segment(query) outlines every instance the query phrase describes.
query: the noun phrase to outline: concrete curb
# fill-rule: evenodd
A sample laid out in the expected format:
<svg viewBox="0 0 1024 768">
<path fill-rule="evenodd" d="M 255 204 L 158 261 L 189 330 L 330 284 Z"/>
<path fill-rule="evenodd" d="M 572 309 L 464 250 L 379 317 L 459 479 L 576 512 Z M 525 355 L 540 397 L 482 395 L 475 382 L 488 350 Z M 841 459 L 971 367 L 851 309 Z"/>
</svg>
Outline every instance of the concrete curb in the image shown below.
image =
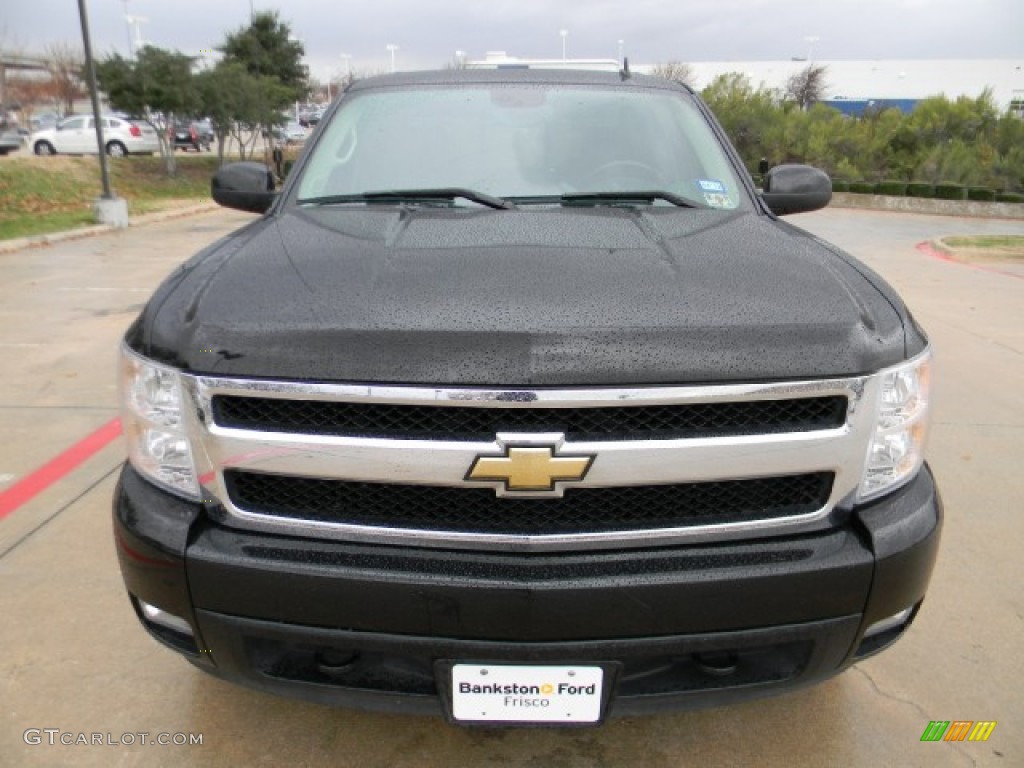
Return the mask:
<svg viewBox="0 0 1024 768">
<path fill-rule="evenodd" d="M 117 228 L 107 225 L 95 225 L 66 231 L 0 241 L 0 255 L 30 248 L 36 248 L 108 233 L 116 232 Z M 134 227 L 202 214 L 220 210 L 220 206 L 212 202 L 197 205 L 171 209 L 130 217 L 129 226 Z"/>
<path fill-rule="evenodd" d="M 946 246 L 939 238 L 918 243 L 915 248 L 921 253 L 929 257 L 942 261 L 971 269 L 1018 279 L 1024 279 L 1024 274 L 1012 272 L 1004 269 L 997 268 L 990 263 L 976 263 L 962 260 L 956 256 L 956 251 Z"/>
<path fill-rule="evenodd" d="M 854 193 L 835 192 L 830 205 L 835 207 L 959 217 L 1011 219 L 1024 219 L 1024 204 L 1012 203 L 944 200 Z"/>
</svg>

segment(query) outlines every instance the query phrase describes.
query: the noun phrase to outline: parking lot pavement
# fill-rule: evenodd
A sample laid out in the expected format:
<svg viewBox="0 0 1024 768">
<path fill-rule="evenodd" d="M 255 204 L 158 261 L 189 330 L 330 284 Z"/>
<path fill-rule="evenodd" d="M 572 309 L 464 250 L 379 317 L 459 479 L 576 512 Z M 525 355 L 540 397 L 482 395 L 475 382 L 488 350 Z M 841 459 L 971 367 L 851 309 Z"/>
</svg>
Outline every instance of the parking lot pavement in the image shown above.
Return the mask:
<svg viewBox="0 0 1024 768">
<path fill-rule="evenodd" d="M 104 437 L 115 414 L 115 352 L 120 335 L 163 275 L 206 243 L 247 220 L 245 215 L 218 212 L 0 257 L 0 351 L 4 361 L 0 392 L 0 496 L 70 450 L 81 463 L 61 465 L 38 483 L 38 494 L 0 516 L 0 766 L 111 765 L 557 766 L 680 765 L 851 766 L 1024 765 L 1024 652 L 1019 542 L 1024 538 L 1024 480 L 1020 457 L 1024 439 L 1024 280 L 939 260 L 915 250 L 916 243 L 947 234 L 1023 232 L 1018 222 L 828 210 L 789 219 L 855 253 L 893 282 L 931 335 L 937 351 L 937 404 L 929 453 L 946 502 L 946 527 L 931 590 L 916 625 L 895 647 L 823 685 L 785 696 L 726 708 L 612 721 L 597 730 L 462 730 L 431 719 L 333 709 L 251 692 L 207 677 L 152 641 L 139 628 L 123 591 L 110 534 L 109 505 L 122 448 L 119 440 L 74 451 L 89 434 Z M 920 738 L 930 720 L 990 720 L 998 723 L 986 743 L 921 743 Z M 153 744 L 162 733 L 169 742 L 202 738 L 202 745 Z"/>
</svg>

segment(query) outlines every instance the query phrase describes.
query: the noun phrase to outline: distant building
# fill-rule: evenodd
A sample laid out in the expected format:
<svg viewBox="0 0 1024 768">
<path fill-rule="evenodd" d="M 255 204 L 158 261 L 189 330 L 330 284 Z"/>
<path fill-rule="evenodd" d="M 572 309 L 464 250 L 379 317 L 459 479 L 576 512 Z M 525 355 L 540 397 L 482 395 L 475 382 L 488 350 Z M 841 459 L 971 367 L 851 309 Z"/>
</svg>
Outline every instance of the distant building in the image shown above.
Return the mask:
<svg viewBox="0 0 1024 768">
<path fill-rule="evenodd" d="M 616 71 L 620 70 L 620 63 L 614 59 L 525 59 L 509 55 L 504 51 L 488 51 L 483 59 L 475 60 L 465 60 L 466 69 L 564 69 L 581 70 Z"/>
<path fill-rule="evenodd" d="M 894 106 L 904 111 L 911 109 L 916 101 L 932 96 L 943 94 L 952 99 L 961 96 L 977 97 L 986 88 L 990 88 L 995 102 L 1001 109 L 1024 109 L 1024 58 L 1020 59 L 958 60 L 814 60 L 688 62 L 695 78 L 691 85 L 700 90 L 721 74 L 740 73 L 746 76 L 755 87 L 761 86 L 781 93 L 792 75 L 806 68 L 810 64 L 827 66 L 826 102 L 849 114 L 858 114 L 872 105 Z M 635 71 L 649 72 L 652 66 L 637 66 Z"/>
<path fill-rule="evenodd" d="M 820 103 L 838 110 L 844 115 L 861 117 L 866 113 L 879 112 L 888 109 L 896 109 L 905 114 L 911 113 L 920 99 L 859 99 L 839 98 L 837 99 L 824 99 Z"/>
<path fill-rule="evenodd" d="M 960 96 L 977 97 L 988 87 L 997 106 L 1024 116 L 1024 59 L 932 60 L 816 60 L 793 59 L 772 61 L 733 61 L 687 62 L 693 74 L 692 87 L 701 90 L 722 74 L 741 73 L 756 87 L 763 87 L 782 95 L 789 78 L 812 64 L 827 67 L 825 103 L 848 115 L 860 115 L 873 109 L 896 108 L 908 113 L 919 100 L 938 95 L 954 99 Z M 578 69 L 617 71 L 621 65 L 616 59 L 529 59 L 512 56 L 504 51 L 486 52 L 482 60 L 461 59 L 468 69 Z M 633 72 L 650 73 L 655 65 L 632 65 Z"/>
</svg>

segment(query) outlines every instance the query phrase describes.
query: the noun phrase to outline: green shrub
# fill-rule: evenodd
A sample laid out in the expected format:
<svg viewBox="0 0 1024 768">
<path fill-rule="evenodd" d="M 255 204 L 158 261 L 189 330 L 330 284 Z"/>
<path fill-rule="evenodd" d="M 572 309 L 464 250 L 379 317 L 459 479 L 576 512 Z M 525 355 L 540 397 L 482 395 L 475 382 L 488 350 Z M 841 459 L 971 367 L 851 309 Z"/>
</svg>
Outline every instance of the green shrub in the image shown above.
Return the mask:
<svg viewBox="0 0 1024 768">
<path fill-rule="evenodd" d="M 995 200 L 996 195 L 996 191 L 992 189 L 984 187 L 972 187 L 967 190 L 967 200 L 990 202 Z"/>
<path fill-rule="evenodd" d="M 750 175 L 755 188 L 759 189 L 763 188 L 763 175 L 756 173 Z"/>
<path fill-rule="evenodd" d="M 832 171 L 833 177 L 848 182 L 853 179 L 857 179 L 863 177 L 863 172 L 847 157 L 841 157 Z"/>
<path fill-rule="evenodd" d="M 841 179 L 832 179 L 832 188 L 833 192 L 848 192 L 850 189 L 850 184 L 848 181 Z"/>
<path fill-rule="evenodd" d="M 1024 172 L 1024 121 L 1000 108 L 988 89 L 975 98 L 964 96 L 951 100 L 941 96 L 920 100 L 909 115 L 892 109 L 850 119 L 822 105 L 807 111 L 792 108 L 792 103 L 779 103 L 771 91 L 737 72 L 721 75 L 704 90 L 704 96 L 753 174 L 762 156 L 773 162 L 809 163 L 823 168 L 836 179 L 880 181 L 885 178 L 934 184 L 944 182 L 1020 193 Z"/>
<path fill-rule="evenodd" d="M 967 190 L 963 185 L 950 183 L 941 183 L 935 185 L 935 196 L 937 199 L 952 200 L 965 200 L 967 196 Z"/>
<path fill-rule="evenodd" d="M 996 194 L 996 200 L 1000 202 L 1019 203 L 1024 203 L 1024 194 L 1020 193 L 1006 192 L 1001 192 Z"/>
<path fill-rule="evenodd" d="M 875 184 L 872 182 L 862 180 L 851 182 L 849 186 L 849 191 L 854 193 L 865 194 L 873 194 L 875 189 Z"/>
<path fill-rule="evenodd" d="M 904 196 L 907 192 L 907 183 L 894 180 L 886 180 L 877 183 L 875 189 L 876 194 L 896 196 Z"/>
<path fill-rule="evenodd" d="M 906 189 L 906 195 L 910 197 L 925 198 L 933 198 L 935 195 L 935 188 L 933 184 L 918 182 L 912 182 L 907 184 Z"/>
</svg>

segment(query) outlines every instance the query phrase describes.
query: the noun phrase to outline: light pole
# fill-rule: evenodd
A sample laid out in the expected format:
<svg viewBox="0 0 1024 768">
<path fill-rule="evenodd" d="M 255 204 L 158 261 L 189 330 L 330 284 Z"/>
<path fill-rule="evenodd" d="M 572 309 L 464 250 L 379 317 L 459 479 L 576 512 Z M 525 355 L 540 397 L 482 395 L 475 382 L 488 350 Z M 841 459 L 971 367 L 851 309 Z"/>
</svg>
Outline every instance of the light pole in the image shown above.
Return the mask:
<svg viewBox="0 0 1024 768">
<path fill-rule="evenodd" d="M 344 85 L 339 87 L 339 92 L 350 85 L 352 81 L 351 62 L 352 54 L 343 53 L 338 55 L 345 63 L 345 74 Z"/>
<path fill-rule="evenodd" d="M 821 39 L 817 36 L 810 35 L 812 36 L 805 36 L 804 41 L 808 43 L 808 53 L 807 58 L 808 62 L 813 62 L 813 52 L 814 44 Z"/>
<path fill-rule="evenodd" d="M 85 62 L 86 78 L 92 104 L 101 173 L 101 183 L 103 190 L 102 199 L 110 201 L 114 197 L 111 190 L 105 150 L 103 144 L 102 125 L 100 117 L 101 112 L 92 51 L 90 30 L 85 0 L 78 0 L 81 30 L 83 38 L 83 46 Z"/>
<path fill-rule="evenodd" d="M 94 209 L 98 223 L 111 225 L 117 228 L 126 228 L 128 224 L 128 216 L 127 201 L 114 195 L 111 187 L 103 138 L 99 97 L 99 90 L 97 85 L 87 10 L 85 0 L 78 0 L 78 6 L 84 53 L 85 74 L 90 96 L 95 128 L 102 186 L 102 196 L 96 201 Z"/>
<path fill-rule="evenodd" d="M 136 16 L 129 14 L 129 0 L 122 0 L 124 7 L 124 17 L 126 22 L 128 34 L 128 44 L 129 58 L 134 59 L 137 52 L 142 46 L 142 41 L 140 27 L 141 23 L 148 22 L 147 18 Z"/>
<path fill-rule="evenodd" d="M 128 15 L 125 17 L 130 29 L 134 31 L 134 41 L 130 49 L 132 58 L 144 47 L 145 43 L 142 37 L 141 30 L 142 23 L 148 23 L 149 19 L 145 17 L 132 15 Z M 130 33 L 130 43 L 132 38 Z"/>
<path fill-rule="evenodd" d="M 561 37 L 562 43 L 562 59 L 563 65 L 566 61 L 566 40 L 569 33 L 568 29 L 561 29 L 559 33 Z"/>
<path fill-rule="evenodd" d="M 391 71 L 393 74 L 396 70 L 395 53 L 399 48 L 399 46 L 394 44 L 387 44 L 386 49 L 390 52 L 391 56 Z"/>
<path fill-rule="evenodd" d="M 134 60 L 133 35 L 132 24 L 131 24 L 128 4 L 129 0 L 123 0 L 124 8 L 124 16 L 127 25 L 129 58 Z"/>
</svg>

